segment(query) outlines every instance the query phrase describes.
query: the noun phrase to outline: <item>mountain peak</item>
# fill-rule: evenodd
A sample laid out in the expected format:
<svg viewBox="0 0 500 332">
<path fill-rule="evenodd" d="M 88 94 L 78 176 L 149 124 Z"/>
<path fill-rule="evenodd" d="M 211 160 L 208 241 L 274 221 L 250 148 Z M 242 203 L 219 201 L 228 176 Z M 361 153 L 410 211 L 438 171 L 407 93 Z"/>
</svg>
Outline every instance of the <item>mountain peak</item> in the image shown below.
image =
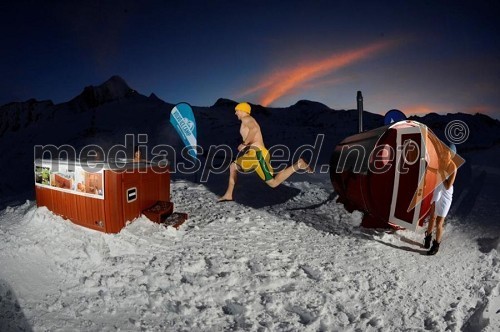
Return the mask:
<svg viewBox="0 0 500 332">
<path fill-rule="evenodd" d="M 307 100 L 300 100 L 295 104 L 290 107 L 310 108 L 319 109 L 329 109 L 329 107 L 319 102 Z"/>
<path fill-rule="evenodd" d="M 148 98 L 152 100 L 160 100 L 160 98 L 155 94 L 153 93 L 152 92 Z"/>
<path fill-rule="evenodd" d="M 236 105 L 238 103 L 234 101 L 229 99 L 223 98 L 219 98 L 212 107 L 226 106 L 233 107 L 233 109 Z"/>
<path fill-rule="evenodd" d="M 103 88 L 107 87 L 111 89 L 114 89 L 127 90 L 127 91 L 131 89 L 128 85 L 124 79 L 117 75 L 114 75 L 106 81 L 97 88 Z"/>
<path fill-rule="evenodd" d="M 110 102 L 126 98 L 138 94 L 135 90 L 131 89 L 124 79 L 117 75 L 114 75 L 99 86 L 88 86 L 84 88 L 83 92 L 70 102 L 76 103 L 79 107 L 84 109 L 89 108 L 93 108 L 101 105 Z"/>
<path fill-rule="evenodd" d="M 105 98 L 117 99 L 122 98 L 134 91 L 129 86 L 124 79 L 119 76 L 115 75 L 109 79 L 102 84 L 97 87 L 91 87 L 100 95 Z"/>
</svg>

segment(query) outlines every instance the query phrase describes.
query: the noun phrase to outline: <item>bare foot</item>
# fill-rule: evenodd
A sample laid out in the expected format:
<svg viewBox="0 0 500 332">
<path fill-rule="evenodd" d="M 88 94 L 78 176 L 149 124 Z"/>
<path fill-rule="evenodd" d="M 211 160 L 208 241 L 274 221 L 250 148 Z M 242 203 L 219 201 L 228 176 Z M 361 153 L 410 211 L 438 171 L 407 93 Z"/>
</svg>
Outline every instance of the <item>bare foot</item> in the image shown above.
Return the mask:
<svg viewBox="0 0 500 332">
<path fill-rule="evenodd" d="M 225 195 L 223 196 L 218 199 L 218 202 L 233 201 L 233 200 L 232 196 Z"/>
<path fill-rule="evenodd" d="M 298 159 L 297 165 L 299 169 L 304 170 L 308 173 L 313 173 L 313 171 L 307 163 L 301 158 Z"/>
</svg>

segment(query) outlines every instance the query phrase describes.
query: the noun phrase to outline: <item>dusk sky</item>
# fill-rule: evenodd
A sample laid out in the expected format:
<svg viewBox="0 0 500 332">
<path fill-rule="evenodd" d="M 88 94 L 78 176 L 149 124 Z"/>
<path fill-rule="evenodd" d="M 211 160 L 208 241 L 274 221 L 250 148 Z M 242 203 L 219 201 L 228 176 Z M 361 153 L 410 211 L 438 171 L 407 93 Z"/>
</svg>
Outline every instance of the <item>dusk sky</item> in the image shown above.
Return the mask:
<svg viewBox="0 0 500 332">
<path fill-rule="evenodd" d="M 99 85 L 113 75 L 122 76 L 132 88 L 145 95 L 153 93 L 168 103 L 188 102 L 197 106 L 210 106 L 220 97 L 277 107 L 289 106 L 302 99 L 319 101 L 335 109 L 356 108 L 356 91 L 363 91 L 365 110 L 381 114 L 396 107 L 407 114 L 481 112 L 500 119 L 500 6 L 498 1 L 178 1 L 14 1 L 0 3 L 0 55 L 0 105 L 31 98 L 50 99 L 56 103 L 67 101 L 78 94 L 88 85 Z"/>
</svg>

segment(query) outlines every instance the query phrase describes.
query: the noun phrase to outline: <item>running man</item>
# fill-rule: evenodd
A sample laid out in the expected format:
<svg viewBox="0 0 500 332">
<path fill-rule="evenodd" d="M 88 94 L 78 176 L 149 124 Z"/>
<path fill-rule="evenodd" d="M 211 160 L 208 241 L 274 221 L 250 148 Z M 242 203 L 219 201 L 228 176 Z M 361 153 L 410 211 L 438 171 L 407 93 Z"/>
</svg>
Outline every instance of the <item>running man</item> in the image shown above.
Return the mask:
<svg viewBox="0 0 500 332">
<path fill-rule="evenodd" d="M 305 170 L 310 173 L 313 173 L 308 164 L 301 158 L 293 165 L 276 174 L 275 175 L 270 164 L 270 158 L 268 150 L 265 147 L 260 127 L 254 118 L 250 115 L 251 111 L 251 107 L 247 102 L 237 104 L 235 108 L 235 114 L 241 122 L 240 133 L 243 143 L 238 146 L 239 156 L 230 166 L 229 183 L 225 194 L 219 198 L 219 202 L 233 201 L 233 193 L 237 178 L 237 171 L 247 172 L 255 170 L 259 177 L 266 182 L 266 184 L 273 188 L 278 186 L 295 172 L 300 169 Z"/>
</svg>

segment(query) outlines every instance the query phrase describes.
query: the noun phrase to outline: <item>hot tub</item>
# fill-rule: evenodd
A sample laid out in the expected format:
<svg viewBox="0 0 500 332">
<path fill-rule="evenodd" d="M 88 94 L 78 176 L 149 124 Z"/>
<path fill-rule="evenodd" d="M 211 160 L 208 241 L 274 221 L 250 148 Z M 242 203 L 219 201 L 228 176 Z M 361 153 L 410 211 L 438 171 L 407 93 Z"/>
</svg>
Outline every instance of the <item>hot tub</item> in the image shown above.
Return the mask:
<svg viewBox="0 0 500 332">
<path fill-rule="evenodd" d="M 108 233 L 117 233 L 128 223 L 141 215 L 142 211 L 154 205 L 159 201 L 170 202 L 170 173 L 166 164 L 157 164 L 144 161 L 136 162 L 129 159 L 123 159 L 105 163 L 91 163 L 83 161 L 36 159 L 34 164 L 36 200 L 38 206 L 45 206 L 53 212 L 81 226 Z"/>
</svg>

